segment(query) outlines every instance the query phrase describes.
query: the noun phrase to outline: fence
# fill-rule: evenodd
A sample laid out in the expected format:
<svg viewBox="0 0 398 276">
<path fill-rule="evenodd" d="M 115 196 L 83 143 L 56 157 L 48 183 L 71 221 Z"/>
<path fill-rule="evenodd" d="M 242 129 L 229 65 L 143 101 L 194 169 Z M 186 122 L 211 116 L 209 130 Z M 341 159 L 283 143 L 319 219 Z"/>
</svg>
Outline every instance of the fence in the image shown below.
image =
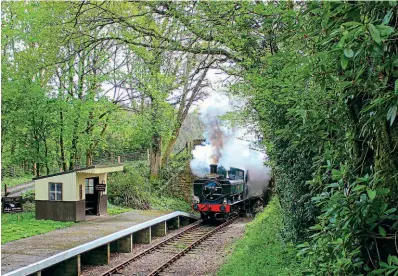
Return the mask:
<svg viewBox="0 0 398 276">
<path fill-rule="evenodd" d="M 134 152 L 126 153 L 104 153 L 97 155 L 92 158 L 92 165 L 108 165 L 122 163 L 126 163 L 136 161 L 143 161 L 148 160 L 148 149 L 142 149 Z M 24 162 L 21 164 L 12 165 L 5 167 L 1 167 L 1 179 L 3 180 L 5 177 L 10 178 L 20 177 L 26 175 L 34 175 L 37 169 L 37 163 L 32 163 Z M 49 173 L 55 173 L 60 172 L 62 167 L 61 162 L 54 161 L 49 167 Z M 86 167 L 86 160 L 76 160 L 75 168 L 81 168 Z M 40 174 L 47 174 L 47 170 L 45 164 L 40 164 Z"/>
</svg>

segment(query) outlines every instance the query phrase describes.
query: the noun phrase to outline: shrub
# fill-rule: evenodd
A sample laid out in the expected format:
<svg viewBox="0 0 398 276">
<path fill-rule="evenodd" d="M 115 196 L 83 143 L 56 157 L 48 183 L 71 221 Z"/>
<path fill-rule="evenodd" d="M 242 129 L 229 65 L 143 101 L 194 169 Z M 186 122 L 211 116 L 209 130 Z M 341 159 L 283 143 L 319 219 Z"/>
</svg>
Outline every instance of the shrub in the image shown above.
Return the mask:
<svg viewBox="0 0 398 276">
<path fill-rule="evenodd" d="M 392 206 L 385 200 L 391 189 L 381 187 L 383 182 L 377 174 L 367 175 L 351 180 L 349 167 L 343 165 L 337 170 L 332 170 L 330 161 L 323 178 L 324 182 L 329 181 L 321 193 L 311 199 L 322 210 L 316 225 L 310 228 L 313 233 L 309 241 L 300 245 L 301 249 L 300 255 L 306 256 L 311 271 L 318 275 L 354 275 L 360 273 L 365 273 L 376 268 L 376 264 L 380 262 L 380 269 L 372 271 L 371 275 L 384 273 L 391 274 L 398 271 L 398 259 L 392 255 L 397 254 L 393 238 L 398 230 L 397 211 L 396 207 Z M 389 264 L 380 261 L 388 259 Z"/>
<path fill-rule="evenodd" d="M 148 199 L 150 196 L 151 191 L 151 187 L 148 180 L 142 176 L 142 171 L 133 166 L 125 166 L 123 172 L 119 172 L 111 174 L 108 178 L 108 194 L 109 200 L 112 204 L 119 205 L 132 208 L 141 209 L 149 209 L 150 205 Z"/>
</svg>

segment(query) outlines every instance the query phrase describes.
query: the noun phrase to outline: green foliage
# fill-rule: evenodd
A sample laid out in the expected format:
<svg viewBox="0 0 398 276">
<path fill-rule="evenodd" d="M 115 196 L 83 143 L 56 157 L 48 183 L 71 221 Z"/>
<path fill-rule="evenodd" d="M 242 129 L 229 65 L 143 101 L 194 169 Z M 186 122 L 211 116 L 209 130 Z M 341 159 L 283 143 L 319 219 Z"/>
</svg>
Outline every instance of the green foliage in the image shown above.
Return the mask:
<svg viewBox="0 0 398 276">
<path fill-rule="evenodd" d="M 231 88 L 232 92 L 247 98 L 249 104 L 242 114 L 249 115 L 259 126 L 263 135 L 276 183 L 276 188 L 282 208 L 283 218 L 283 237 L 291 241 L 308 243 L 309 259 L 313 258 L 310 273 L 329 274 L 358 274 L 385 269 L 390 258 L 389 266 L 393 266 L 392 258 L 398 254 L 393 241 L 397 219 L 395 212 L 398 195 L 398 132 L 396 116 L 398 103 L 396 84 L 398 68 L 397 57 L 397 2 L 308 2 L 304 3 L 282 2 L 270 4 L 247 2 L 237 5 L 233 3 L 202 3 L 195 6 L 195 14 L 200 16 L 200 20 L 188 20 L 187 7 L 176 5 L 167 7 L 167 11 L 176 17 L 198 37 L 229 49 L 225 55 L 234 60 L 241 67 L 231 72 L 243 78 Z M 313 225 L 322 225 L 314 237 L 312 231 L 319 227 Z M 339 191 L 334 183 L 342 183 Z M 360 218 L 365 214 L 369 216 L 369 220 Z M 334 175 L 332 180 L 331 173 L 340 172 L 339 176 Z M 358 183 L 364 179 L 370 179 L 362 184 Z M 388 215 L 379 212 L 390 211 Z M 351 226 L 355 231 L 351 235 Z"/>
<path fill-rule="evenodd" d="M 189 203 L 182 199 L 170 196 L 160 196 L 152 195 L 149 199 L 150 204 L 152 209 L 159 210 L 169 210 L 177 211 L 192 212 L 192 209 Z"/>
<path fill-rule="evenodd" d="M 263 54 L 265 61 L 249 53 L 250 67 L 244 69 L 244 80 L 234 87 L 234 91 L 250 98 L 250 107 L 256 111 L 252 116 L 257 119 L 263 132 L 276 181 L 276 189 L 279 196 L 284 216 L 283 236 L 289 240 L 306 242 L 303 251 L 309 262 L 310 273 L 322 275 L 352 275 L 385 269 L 390 257 L 389 273 L 396 271 L 391 259 L 398 254 L 392 238 L 396 232 L 396 199 L 398 195 L 398 133 L 396 117 L 397 96 L 395 92 L 395 83 L 397 76 L 397 49 L 396 45 L 397 27 L 396 22 L 397 6 L 395 2 L 359 2 L 355 4 L 340 2 L 311 2 L 294 11 L 291 6 L 282 4 L 264 9 L 274 15 L 274 20 L 266 28 L 275 35 L 277 48 Z"/>
<path fill-rule="evenodd" d="M 60 3 L 2 3 L 2 17 L 4 24 L 2 31 L 2 161 L 3 167 L 27 165 L 27 170 L 33 171 L 36 163 L 35 174 L 48 174 L 91 164 L 94 156 L 111 153 L 130 153 L 134 150 L 152 148 L 153 136 L 158 136 L 167 141 L 172 130 L 174 108 L 167 100 L 171 93 L 181 85 L 176 79 L 180 63 L 168 60 L 174 58 L 160 51 L 149 50 L 143 47 L 122 47 L 103 42 L 92 47 L 85 45 L 84 40 L 70 36 L 76 26 L 71 20 L 79 9 L 79 5 Z M 157 26 L 150 17 L 138 17 L 138 21 L 146 26 Z M 93 38 L 98 36 L 98 30 L 79 29 Z M 96 13 L 88 12 L 84 16 L 93 17 Z M 120 9 L 120 5 L 109 4 L 114 8 Z M 124 60 L 121 56 L 129 56 Z"/>
<path fill-rule="evenodd" d="M 2 222 L 1 241 L 2 244 L 12 241 L 45 233 L 58 229 L 68 227 L 74 225 L 74 222 L 63 222 L 48 220 L 35 220 L 35 213 L 30 211 L 30 212 L 17 213 L 13 214 L 2 214 L 1 219 Z"/>
<path fill-rule="evenodd" d="M 318 218 L 318 223 L 310 228 L 313 233 L 310 241 L 300 245 L 301 249 L 300 254 L 306 256 L 310 267 L 318 275 L 332 274 L 337 275 L 350 275 L 357 274 L 362 268 L 366 271 L 370 270 L 370 264 L 380 258 L 385 259 L 395 251 L 394 245 L 387 242 L 387 233 L 394 233 L 398 230 L 397 211 L 395 207 L 389 208 L 385 199 L 390 193 L 390 189 L 381 187 L 382 181 L 376 174 L 368 175 L 358 178 L 351 182 L 350 172 L 347 166 L 343 166 L 338 170 L 332 170 L 332 165 L 329 161 L 330 166 L 326 167 L 326 172 L 332 172 L 331 176 L 325 173 L 324 178 L 325 186 L 323 192 L 311 199 L 321 210 L 321 214 Z M 386 268 L 391 273 L 398 269 L 393 263 Z M 364 263 L 364 258 L 368 259 L 368 263 Z"/>
<path fill-rule="evenodd" d="M 162 195 L 175 196 L 185 196 L 180 192 L 182 192 L 179 187 L 181 179 L 184 174 L 191 173 L 186 171 L 188 167 L 189 162 L 192 158 L 191 154 L 184 151 L 175 156 L 171 156 L 171 159 L 161 169 L 159 173 L 159 177 L 156 181 L 152 181 L 155 191 L 161 193 Z"/>
<path fill-rule="evenodd" d="M 108 180 L 108 197 L 110 202 L 115 205 L 125 206 L 130 208 L 139 209 L 149 209 L 150 207 L 148 199 L 149 199 L 151 192 L 151 186 L 147 178 L 144 177 L 141 164 L 137 164 L 134 166 L 125 166 L 123 172 L 119 172 L 109 175 Z"/>
<path fill-rule="evenodd" d="M 34 204 L 35 202 L 35 190 L 33 189 L 28 191 L 27 191 L 23 193 L 22 192 L 22 197 L 24 204 L 29 203 Z"/>
<path fill-rule="evenodd" d="M 124 172 L 113 173 L 108 176 L 108 195 L 109 201 L 113 204 L 130 208 L 139 209 L 177 210 L 187 211 L 191 211 L 190 205 L 184 200 L 179 198 L 176 186 L 181 176 L 181 172 L 185 169 L 184 165 L 188 157 L 182 154 L 178 157 L 169 162 L 167 167 L 163 168 L 158 179 L 149 181 L 149 166 L 144 162 L 136 162 L 124 167 Z"/>
<path fill-rule="evenodd" d="M 245 236 L 234 244 L 233 249 L 233 253 L 227 258 L 227 262 L 223 265 L 217 275 L 301 275 L 304 268 L 296 257 L 297 249 L 291 244 L 286 244 L 281 237 L 281 231 L 283 227 L 282 212 L 278 198 L 274 197 L 270 202 L 263 212 L 257 215 L 254 220 L 246 226 Z"/>
</svg>

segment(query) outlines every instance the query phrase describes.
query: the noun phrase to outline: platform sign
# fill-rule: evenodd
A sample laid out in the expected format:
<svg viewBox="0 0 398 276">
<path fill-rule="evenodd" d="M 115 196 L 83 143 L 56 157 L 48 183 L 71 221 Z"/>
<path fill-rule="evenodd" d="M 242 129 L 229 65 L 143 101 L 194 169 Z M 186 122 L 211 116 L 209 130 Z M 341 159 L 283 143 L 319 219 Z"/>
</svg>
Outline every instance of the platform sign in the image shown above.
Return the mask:
<svg viewBox="0 0 398 276">
<path fill-rule="evenodd" d="M 105 191 L 106 187 L 106 184 L 96 184 L 95 189 L 97 191 Z"/>
<path fill-rule="evenodd" d="M 22 202 L 22 196 L 17 196 L 19 197 L 6 197 L 2 198 L 2 212 L 5 213 L 14 213 L 21 212 L 23 211 Z"/>
</svg>

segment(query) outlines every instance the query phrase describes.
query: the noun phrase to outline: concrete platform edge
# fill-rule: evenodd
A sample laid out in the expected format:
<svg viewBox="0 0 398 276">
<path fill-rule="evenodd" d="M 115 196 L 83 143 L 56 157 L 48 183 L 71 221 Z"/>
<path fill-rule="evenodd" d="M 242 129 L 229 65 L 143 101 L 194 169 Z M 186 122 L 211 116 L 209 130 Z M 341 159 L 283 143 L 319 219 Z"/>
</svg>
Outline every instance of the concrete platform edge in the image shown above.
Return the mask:
<svg viewBox="0 0 398 276">
<path fill-rule="evenodd" d="M 194 219 L 198 219 L 200 218 L 185 212 L 177 211 L 172 213 L 171 213 L 133 226 L 117 232 L 98 239 L 73 248 L 67 250 L 40 261 L 4 274 L 4 276 L 23 276 L 32 274 L 43 270 L 54 265 L 76 256 L 80 254 L 101 246 L 105 245 L 113 241 L 117 240 L 126 236 L 130 234 L 144 229 L 165 221 L 181 216 Z"/>
</svg>

